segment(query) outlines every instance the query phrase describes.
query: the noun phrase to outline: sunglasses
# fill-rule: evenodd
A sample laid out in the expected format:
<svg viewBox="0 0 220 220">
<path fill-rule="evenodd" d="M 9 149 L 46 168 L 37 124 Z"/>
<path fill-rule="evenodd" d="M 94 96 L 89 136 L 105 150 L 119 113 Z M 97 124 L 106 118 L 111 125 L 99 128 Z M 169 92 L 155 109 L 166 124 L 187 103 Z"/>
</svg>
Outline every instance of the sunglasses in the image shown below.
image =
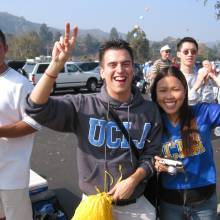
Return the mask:
<svg viewBox="0 0 220 220">
<path fill-rule="evenodd" d="M 185 50 L 184 50 L 181 52 L 185 55 L 189 55 L 187 54 L 191 53 L 191 55 L 196 55 L 197 54 L 197 50 L 193 49 L 189 50 L 191 49 L 187 49 Z"/>
</svg>

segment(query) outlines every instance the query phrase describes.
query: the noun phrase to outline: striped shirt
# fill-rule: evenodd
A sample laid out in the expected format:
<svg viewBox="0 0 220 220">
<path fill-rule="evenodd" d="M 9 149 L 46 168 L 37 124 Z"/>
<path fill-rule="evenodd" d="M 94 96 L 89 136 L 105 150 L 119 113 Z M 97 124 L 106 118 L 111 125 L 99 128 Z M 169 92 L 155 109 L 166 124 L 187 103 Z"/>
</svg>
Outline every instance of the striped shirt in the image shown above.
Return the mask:
<svg viewBox="0 0 220 220">
<path fill-rule="evenodd" d="M 171 65 L 171 61 L 167 59 L 168 60 L 165 60 L 159 59 L 155 61 L 151 69 L 151 73 L 155 74 L 156 75 L 163 69 L 170 66 Z"/>
</svg>

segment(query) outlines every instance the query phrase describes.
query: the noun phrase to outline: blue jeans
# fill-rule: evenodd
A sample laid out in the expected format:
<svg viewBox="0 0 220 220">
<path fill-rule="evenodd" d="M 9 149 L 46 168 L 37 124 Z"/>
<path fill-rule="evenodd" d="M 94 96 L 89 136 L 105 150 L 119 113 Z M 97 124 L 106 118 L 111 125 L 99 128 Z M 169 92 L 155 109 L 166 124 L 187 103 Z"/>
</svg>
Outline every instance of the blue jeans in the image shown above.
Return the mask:
<svg viewBox="0 0 220 220">
<path fill-rule="evenodd" d="M 217 220 L 217 197 L 215 192 L 209 199 L 199 204 L 195 205 L 188 205 L 184 207 L 185 206 L 176 205 L 164 202 L 165 201 L 160 201 L 160 220 L 210 220 Z"/>
</svg>

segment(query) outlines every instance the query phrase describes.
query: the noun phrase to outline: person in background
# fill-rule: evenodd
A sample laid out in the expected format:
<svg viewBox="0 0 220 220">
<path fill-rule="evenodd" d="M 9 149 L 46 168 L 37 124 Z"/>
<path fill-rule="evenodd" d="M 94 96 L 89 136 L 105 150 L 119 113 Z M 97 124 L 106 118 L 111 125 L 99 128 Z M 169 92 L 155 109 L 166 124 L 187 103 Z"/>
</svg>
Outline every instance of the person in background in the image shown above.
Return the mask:
<svg viewBox="0 0 220 220">
<path fill-rule="evenodd" d="M 177 68 L 181 67 L 180 66 L 177 60 L 177 57 L 173 57 L 172 60 L 172 66 L 176 67 Z"/>
<path fill-rule="evenodd" d="M 204 80 L 204 82 L 205 86 L 201 89 L 204 89 L 200 93 L 207 94 L 205 93 L 212 94 L 213 98 L 212 96 L 211 100 L 207 98 L 203 101 L 209 102 L 213 102 L 216 101 L 217 97 L 217 94 L 218 88 L 215 84 L 211 78 L 210 80 L 209 73 L 212 73 L 216 75 L 215 67 L 214 69 L 212 64 L 209 60 L 205 60 L 202 62 L 202 66 L 204 66 L 198 70 L 198 74 L 200 74 L 207 75 Z"/>
<path fill-rule="evenodd" d="M 132 50 L 127 42 L 119 39 L 105 42 L 101 47 L 99 53 L 100 69 L 100 73 L 104 83 L 100 93 L 89 95 L 68 95 L 60 97 L 49 97 L 51 89 L 57 77 L 65 62 L 69 57 L 74 47 L 78 29 L 74 27 L 73 36 L 70 38 L 70 25 L 66 23 L 65 37 L 60 39 L 60 41 L 55 43 L 52 54 L 52 61 L 42 77 L 28 98 L 26 112 L 38 122 L 52 129 L 65 132 L 72 132 L 76 134 L 78 138 L 79 144 L 77 148 L 77 156 L 79 179 L 79 186 L 83 193 L 83 198 L 87 200 L 87 196 L 97 194 L 96 188 L 107 193 L 112 196 L 114 203 L 113 210 L 113 214 L 116 220 L 125 220 L 129 219 L 140 220 L 155 219 L 155 210 L 152 205 L 147 201 L 143 195 L 147 181 L 154 173 L 153 157 L 159 153 L 161 148 L 161 121 L 157 107 L 153 102 L 144 100 L 137 88 L 132 88 L 133 70 L 133 55 Z M 114 120 L 110 115 L 110 108 L 116 112 L 131 136 L 136 145 L 138 153 L 138 157 L 135 156 L 128 143 Z M 105 172 L 107 172 L 112 178 L 106 178 Z M 118 180 L 122 177 L 121 181 Z"/>
<path fill-rule="evenodd" d="M 153 64 L 153 61 L 149 60 L 147 63 L 146 61 L 143 67 L 143 74 L 146 79 L 147 77 L 147 76 L 151 69 Z"/>
<path fill-rule="evenodd" d="M 160 220 L 168 220 L 172 219 L 179 220 L 189 219 L 194 220 L 200 219 L 213 220 L 217 219 L 216 177 L 216 170 L 213 155 L 213 150 L 211 142 L 211 129 L 216 126 L 220 126 L 220 104 L 201 103 L 191 106 L 188 103 L 188 87 L 187 82 L 182 72 L 178 69 L 174 67 L 163 69 L 156 77 L 152 87 L 152 100 L 156 102 L 161 112 L 164 129 L 163 128 L 162 149 L 162 156 L 156 156 L 155 168 L 161 173 L 161 177 L 160 202 Z M 176 173 L 168 174 L 171 170 L 169 166 L 163 164 L 163 158 L 167 158 L 179 161 L 183 163 L 183 169 Z M 210 78 L 215 78 L 215 74 L 209 73 Z M 217 86 L 220 86 L 220 79 L 216 79 Z"/>
<path fill-rule="evenodd" d="M 171 60 L 171 47 L 170 49 L 169 45 L 164 45 L 166 46 L 161 47 L 160 52 L 161 58 L 155 61 L 151 69 L 149 77 L 150 77 L 151 83 L 152 83 L 157 74 L 164 68 L 165 68 L 171 65 L 172 61 Z"/>
<path fill-rule="evenodd" d="M 208 72 L 203 71 L 201 74 L 199 74 L 193 70 L 196 62 L 196 58 L 198 53 L 198 45 L 197 41 L 193 38 L 189 37 L 184 37 L 178 42 L 177 47 L 177 56 L 180 60 L 180 69 L 184 75 L 186 79 L 188 86 L 188 100 L 190 105 L 193 105 L 199 102 L 206 102 L 211 103 L 215 102 L 214 97 L 214 93 L 212 88 L 209 84 L 210 82 L 206 83 L 208 76 Z"/>
<path fill-rule="evenodd" d="M 0 95 L 1 99 L 0 106 L 0 181 L 0 220 L 6 219 L 9 220 L 32 220 L 32 211 L 28 188 L 29 184 L 30 158 L 32 150 L 35 131 L 40 129 L 40 125 L 35 122 L 35 121 L 25 114 L 24 108 L 26 95 L 31 92 L 32 86 L 26 78 L 5 64 L 5 58 L 8 48 L 4 34 L 0 29 Z"/>
</svg>

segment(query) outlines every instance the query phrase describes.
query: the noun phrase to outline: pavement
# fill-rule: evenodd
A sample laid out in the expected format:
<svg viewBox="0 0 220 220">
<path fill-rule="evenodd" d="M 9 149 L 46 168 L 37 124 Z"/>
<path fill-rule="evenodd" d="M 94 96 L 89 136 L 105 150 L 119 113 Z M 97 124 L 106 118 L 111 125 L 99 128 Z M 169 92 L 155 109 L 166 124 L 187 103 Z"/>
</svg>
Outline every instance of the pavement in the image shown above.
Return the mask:
<svg viewBox="0 0 220 220">
<path fill-rule="evenodd" d="M 79 202 L 81 197 L 81 193 L 78 186 L 78 176 L 76 166 L 76 160 L 75 151 L 77 144 L 77 140 L 75 135 L 68 133 L 62 133 L 53 131 L 49 129 L 44 129 L 36 134 L 35 142 L 31 160 L 31 165 L 32 169 L 44 177 L 48 180 L 49 188 L 55 191 L 57 196 L 68 216 L 68 219 L 70 219 L 74 213 L 74 211 Z M 220 138 L 213 137 L 213 150 L 216 163 L 217 171 L 217 176 L 218 178 L 217 183 L 218 203 L 219 201 L 218 210 L 220 214 Z"/>
</svg>

